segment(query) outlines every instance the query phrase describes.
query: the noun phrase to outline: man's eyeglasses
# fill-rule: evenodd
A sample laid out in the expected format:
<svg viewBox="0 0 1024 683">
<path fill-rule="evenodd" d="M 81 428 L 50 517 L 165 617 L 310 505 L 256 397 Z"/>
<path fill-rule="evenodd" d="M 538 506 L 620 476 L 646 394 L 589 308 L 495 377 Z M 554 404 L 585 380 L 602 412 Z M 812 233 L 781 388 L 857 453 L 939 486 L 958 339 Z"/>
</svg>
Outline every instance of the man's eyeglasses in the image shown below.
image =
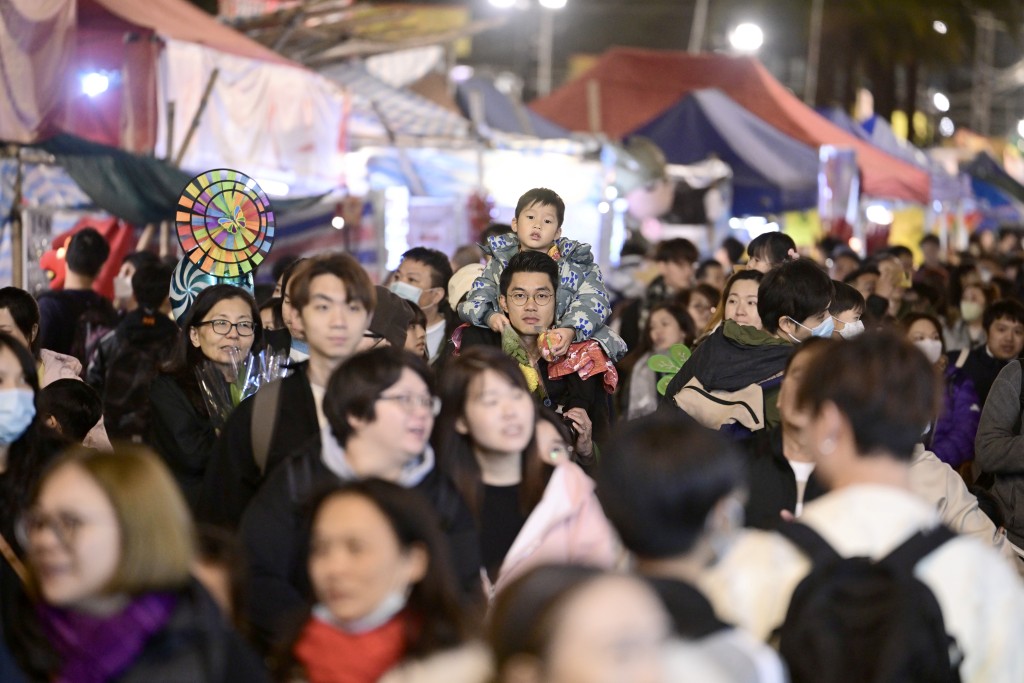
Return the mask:
<svg viewBox="0 0 1024 683">
<path fill-rule="evenodd" d="M 430 396 L 406 394 L 391 396 L 380 396 L 378 400 L 395 402 L 407 413 L 412 413 L 416 407 L 429 410 L 435 417 L 440 413 L 441 407 L 441 399 L 435 396 Z"/>
<path fill-rule="evenodd" d="M 515 292 L 508 295 L 508 299 L 517 306 L 524 306 L 532 298 L 535 303 L 539 306 L 545 306 L 553 300 L 554 295 L 549 292 L 539 291 L 531 295 L 524 292 Z"/>
<path fill-rule="evenodd" d="M 250 321 L 243 321 L 236 323 L 231 323 L 229 320 L 218 319 L 197 323 L 195 327 L 209 325 L 215 333 L 222 336 L 226 336 L 233 327 L 237 330 L 238 336 L 245 337 L 253 336 L 256 325 Z"/>
</svg>

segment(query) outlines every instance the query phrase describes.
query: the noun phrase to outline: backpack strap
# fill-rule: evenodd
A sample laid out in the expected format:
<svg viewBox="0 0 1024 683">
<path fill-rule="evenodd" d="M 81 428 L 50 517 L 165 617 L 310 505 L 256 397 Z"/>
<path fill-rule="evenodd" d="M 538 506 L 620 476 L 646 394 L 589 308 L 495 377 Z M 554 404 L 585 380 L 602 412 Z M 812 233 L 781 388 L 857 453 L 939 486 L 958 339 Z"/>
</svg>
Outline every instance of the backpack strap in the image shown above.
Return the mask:
<svg viewBox="0 0 1024 683">
<path fill-rule="evenodd" d="M 914 534 L 879 562 L 904 573 L 911 574 L 919 561 L 944 544 L 958 535 L 944 525 L 940 524 L 932 529 L 922 530 Z"/>
<path fill-rule="evenodd" d="M 955 367 L 958 369 L 963 368 L 970 353 L 970 348 L 963 348 L 959 354 L 955 363 Z"/>
<path fill-rule="evenodd" d="M 815 566 L 829 564 L 843 559 L 822 536 L 808 525 L 795 521 L 781 524 L 777 530 L 780 534 L 809 556 Z"/>
<path fill-rule="evenodd" d="M 269 454 L 270 444 L 276 422 L 277 412 L 283 380 L 276 380 L 260 388 L 254 396 L 251 423 L 251 438 L 253 458 L 262 477 L 265 472 Z"/>
</svg>

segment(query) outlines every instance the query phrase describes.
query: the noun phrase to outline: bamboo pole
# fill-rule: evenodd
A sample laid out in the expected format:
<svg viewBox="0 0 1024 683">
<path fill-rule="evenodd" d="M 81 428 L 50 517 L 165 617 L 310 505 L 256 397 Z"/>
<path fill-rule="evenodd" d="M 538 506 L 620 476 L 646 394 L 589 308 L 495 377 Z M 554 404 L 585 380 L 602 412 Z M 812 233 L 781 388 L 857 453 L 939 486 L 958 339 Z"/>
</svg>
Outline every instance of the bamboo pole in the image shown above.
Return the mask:
<svg viewBox="0 0 1024 683">
<path fill-rule="evenodd" d="M 219 75 L 219 68 L 214 68 L 208 80 L 198 107 L 192 118 L 191 122 L 181 146 L 177 154 L 174 158 L 173 165 L 180 166 L 181 162 L 194 134 L 197 129 L 202 114 L 206 107 L 214 85 Z"/>
</svg>

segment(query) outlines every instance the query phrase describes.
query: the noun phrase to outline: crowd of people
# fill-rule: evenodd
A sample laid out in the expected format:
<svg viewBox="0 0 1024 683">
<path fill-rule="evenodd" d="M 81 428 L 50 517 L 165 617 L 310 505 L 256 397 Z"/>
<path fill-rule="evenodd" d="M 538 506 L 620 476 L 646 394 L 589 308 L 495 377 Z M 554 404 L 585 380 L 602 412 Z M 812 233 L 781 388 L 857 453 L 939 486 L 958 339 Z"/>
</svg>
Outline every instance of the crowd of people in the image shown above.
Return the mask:
<svg viewBox="0 0 1024 683">
<path fill-rule="evenodd" d="M 1024 371 L 1024 247 L 1017 231 L 973 240 L 969 252 L 945 255 L 932 235 L 922 240 L 917 266 L 911 249 L 895 246 L 865 258 L 825 240 L 804 256 L 784 233 L 765 233 L 745 245 L 731 238 L 705 260 L 688 239 L 626 243 L 620 268 L 603 274 L 589 245 L 562 234 L 566 206 L 554 191 L 538 187 L 522 195 L 511 224 L 488 227 L 477 261 L 414 246 L 379 286 L 353 257 L 340 252 L 280 260 L 265 300 L 234 284 L 209 285 L 176 317 L 167 299 L 173 265 L 143 251 L 123 259 L 111 302 L 92 291 L 110 248 L 91 227 L 75 233 L 67 247 L 65 288 L 35 297 L 15 287 L 0 288 L 0 680 L 65 682 L 572 683 L 700 681 L 704 683 L 1024 681 Z M 282 371 L 245 398 L 234 394 L 247 357 L 286 357 Z"/>
</svg>

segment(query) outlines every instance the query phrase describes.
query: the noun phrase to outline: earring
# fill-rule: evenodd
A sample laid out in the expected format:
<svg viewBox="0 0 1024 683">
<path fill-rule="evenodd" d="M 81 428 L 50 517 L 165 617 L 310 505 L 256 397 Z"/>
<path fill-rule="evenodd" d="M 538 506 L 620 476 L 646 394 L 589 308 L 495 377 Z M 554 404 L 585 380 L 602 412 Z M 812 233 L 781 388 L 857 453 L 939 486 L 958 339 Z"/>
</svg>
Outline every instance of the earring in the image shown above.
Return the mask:
<svg viewBox="0 0 1024 683">
<path fill-rule="evenodd" d="M 835 440 L 831 437 L 827 437 L 820 442 L 818 450 L 821 454 L 826 455 L 830 455 L 834 452 L 836 448 L 836 444 Z"/>
</svg>

